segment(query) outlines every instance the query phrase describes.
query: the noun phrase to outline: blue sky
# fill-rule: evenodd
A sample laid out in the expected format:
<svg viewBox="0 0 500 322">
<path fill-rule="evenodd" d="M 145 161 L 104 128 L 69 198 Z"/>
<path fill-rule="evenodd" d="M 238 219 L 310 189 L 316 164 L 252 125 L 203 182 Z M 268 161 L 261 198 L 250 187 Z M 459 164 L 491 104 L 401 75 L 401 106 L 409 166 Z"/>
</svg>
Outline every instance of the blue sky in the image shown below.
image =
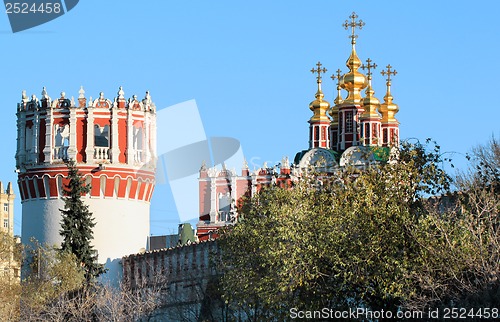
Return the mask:
<svg viewBox="0 0 500 322">
<path fill-rule="evenodd" d="M 0 161 L 0 180 L 16 182 L 14 153 L 16 148 L 16 105 L 24 89 L 39 96 L 44 85 L 53 99 L 62 91 L 77 98 L 80 85 L 84 86 L 87 96 L 97 97 L 101 90 L 110 98 L 115 97 L 119 86 L 123 86 L 127 98 L 134 94 L 142 97 L 147 89 L 159 109 L 192 99 L 196 101 L 207 137 L 220 136 L 238 138 L 250 166 L 277 163 L 286 155 L 291 156 L 308 146 L 308 120 L 311 115 L 308 105 L 316 90 L 315 78 L 309 71 L 319 59 L 331 74 L 339 68 L 346 72 L 345 62 L 350 52 L 349 33 L 341 26 L 354 10 L 366 24 L 358 33 L 357 52 L 363 61 L 370 57 L 379 67 L 373 81 L 375 96 L 382 100 L 385 90 L 385 81 L 379 73 L 382 67 L 390 63 L 398 72 L 393 81 L 392 94 L 401 111 L 396 115 L 400 123 L 401 138 L 436 139 L 444 151 L 457 152 L 453 159 L 459 168 L 466 167 L 463 155 L 474 145 L 486 142 L 491 135 L 500 136 L 500 111 L 497 100 L 497 79 L 500 74 L 500 57 L 498 12 L 500 5 L 497 1 L 322 1 L 184 1 L 152 0 L 146 1 L 80 1 L 80 3 L 64 16 L 29 30 L 12 34 L 6 14 L 0 15 L 0 42 L 2 50 L 0 69 L 0 126 L 2 130 L 3 157 Z M 179 220 L 167 185 L 158 185 L 152 203 L 151 233 L 156 234 L 171 233 Z M 328 77 L 323 84 L 326 99 L 333 102 L 335 87 Z M 21 206 L 18 199 L 16 206 L 15 232 L 20 234 Z M 184 121 L 189 123 L 190 115 L 185 115 Z M 193 202 L 197 202 L 198 196 L 192 195 Z"/>
</svg>

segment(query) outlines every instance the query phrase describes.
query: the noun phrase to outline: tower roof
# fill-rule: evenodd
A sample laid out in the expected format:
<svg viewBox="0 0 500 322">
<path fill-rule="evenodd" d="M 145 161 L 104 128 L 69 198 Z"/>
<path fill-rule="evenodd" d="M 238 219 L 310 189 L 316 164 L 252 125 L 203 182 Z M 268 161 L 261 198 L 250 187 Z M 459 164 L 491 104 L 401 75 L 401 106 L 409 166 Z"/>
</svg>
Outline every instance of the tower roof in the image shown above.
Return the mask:
<svg viewBox="0 0 500 322">
<path fill-rule="evenodd" d="M 344 102 L 342 96 L 341 91 L 341 87 L 340 83 L 342 78 L 342 73 L 340 69 L 338 69 L 335 74 L 331 75 L 332 80 L 337 80 L 337 96 L 334 101 L 334 103 L 328 113 L 331 116 L 332 120 L 332 124 L 338 124 L 338 117 L 339 105 L 340 105 Z"/>
<path fill-rule="evenodd" d="M 368 84 L 365 92 L 366 96 L 363 98 L 362 103 L 364 110 L 364 112 L 361 117 L 362 119 L 371 118 L 379 118 L 380 116 L 377 111 L 380 107 L 380 102 L 374 95 L 375 91 L 373 90 L 371 82 L 372 80 L 372 71 L 370 71 L 378 66 L 374 62 L 372 65 L 372 61 L 369 57 L 366 61 L 366 66 L 364 63 L 361 67 L 368 70 L 367 74 Z"/>
<path fill-rule="evenodd" d="M 319 62 L 316 64 L 317 68 L 312 68 L 311 71 L 313 73 L 317 73 L 316 80 L 317 78 L 317 84 L 318 88 L 315 97 L 316 99 L 310 103 L 309 107 L 314 113 L 309 122 L 320 121 L 330 121 L 326 113 L 330 107 L 329 101 L 324 100 L 324 94 L 321 87 L 322 81 L 321 74 L 327 72 L 327 68 L 321 68 L 322 64 Z"/>
<path fill-rule="evenodd" d="M 342 88 L 348 91 L 348 95 L 344 102 L 346 103 L 357 104 L 361 104 L 361 90 L 367 86 L 367 82 L 366 77 L 362 73 L 358 72 L 359 67 L 361 67 L 361 61 L 357 55 L 355 47 L 357 35 L 355 33 L 356 27 L 360 29 L 366 24 L 362 20 L 356 21 L 357 16 L 354 11 L 351 16 L 351 23 L 347 20 L 343 25 L 346 30 L 351 27 L 351 36 L 350 34 L 352 48 L 350 56 L 346 62 L 346 66 L 349 68 L 349 72 L 345 74 L 342 80 L 341 85 Z"/>
<path fill-rule="evenodd" d="M 384 102 L 380 106 L 379 110 L 382 115 L 382 123 L 396 123 L 398 122 L 395 117 L 395 114 L 400 110 L 397 104 L 393 103 L 393 97 L 391 93 L 391 75 L 393 76 L 397 74 L 397 71 L 393 69 L 393 68 L 390 64 L 386 66 L 386 70 L 380 71 L 383 76 L 387 76 L 386 82 L 387 88 L 386 93 L 384 97 Z"/>
</svg>

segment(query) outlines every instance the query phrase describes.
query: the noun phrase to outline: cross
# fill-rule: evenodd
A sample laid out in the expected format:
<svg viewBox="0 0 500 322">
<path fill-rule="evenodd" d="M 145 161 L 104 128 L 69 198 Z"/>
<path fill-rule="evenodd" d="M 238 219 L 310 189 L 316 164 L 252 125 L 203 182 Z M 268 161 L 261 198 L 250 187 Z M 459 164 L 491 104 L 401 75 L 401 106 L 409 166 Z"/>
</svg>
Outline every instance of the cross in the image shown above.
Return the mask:
<svg viewBox="0 0 500 322">
<path fill-rule="evenodd" d="M 331 79 L 333 80 L 337 79 L 338 80 L 337 85 L 339 84 L 341 76 L 341 71 L 339 68 L 336 72 L 336 76 L 335 74 L 331 75 Z"/>
<path fill-rule="evenodd" d="M 391 80 L 391 75 L 393 75 L 393 76 L 397 74 L 397 71 L 395 70 L 391 70 L 392 66 L 390 64 L 386 66 L 387 70 L 387 71 L 385 70 L 381 71 L 381 74 L 384 76 L 388 75 L 387 76 L 387 82 L 390 82 Z"/>
<path fill-rule="evenodd" d="M 372 72 L 371 71 L 372 67 L 374 69 L 376 69 L 377 65 L 375 63 L 371 64 L 372 60 L 369 58 L 365 61 L 367 62 L 366 66 L 364 63 L 361 67 L 363 70 L 366 69 L 368 70 L 367 74 L 370 79 L 371 79 Z"/>
<path fill-rule="evenodd" d="M 352 39 L 353 43 L 357 37 L 357 35 L 355 35 L 355 28 L 358 27 L 359 27 L 360 30 L 365 24 L 360 18 L 359 22 L 356 22 L 356 18 L 358 18 L 358 16 L 354 11 L 351 16 L 348 17 L 351 18 L 351 22 L 349 23 L 347 19 L 343 25 L 347 31 L 350 26 L 352 35 L 350 36 L 348 36 Z"/>
<path fill-rule="evenodd" d="M 323 67 L 324 68 L 321 68 L 322 64 L 318 61 L 317 65 L 316 63 L 317 69 L 313 68 L 311 70 L 312 73 L 316 73 L 319 75 L 315 78 L 317 78 L 318 84 L 321 80 L 321 73 L 326 73 L 327 71 L 327 69 Z"/>
</svg>

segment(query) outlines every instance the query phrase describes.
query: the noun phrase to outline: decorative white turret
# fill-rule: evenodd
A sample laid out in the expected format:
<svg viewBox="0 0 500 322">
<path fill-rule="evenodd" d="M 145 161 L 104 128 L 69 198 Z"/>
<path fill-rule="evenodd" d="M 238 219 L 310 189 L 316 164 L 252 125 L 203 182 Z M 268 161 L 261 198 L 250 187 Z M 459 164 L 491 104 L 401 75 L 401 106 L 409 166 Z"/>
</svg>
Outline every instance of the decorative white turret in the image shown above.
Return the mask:
<svg viewBox="0 0 500 322">
<path fill-rule="evenodd" d="M 93 242 L 101 263 L 105 263 L 110 269 L 108 276 L 114 279 L 115 270 L 119 271 L 118 261 L 122 256 L 137 252 L 147 246 L 146 241 L 149 234 L 149 206 L 155 183 L 156 141 L 156 119 L 155 108 L 148 91 L 144 100 L 138 101 L 135 95 L 127 101 L 121 86 L 113 103 L 101 93 L 94 101 L 86 99 L 83 87 L 79 90 L 78 101 L 68 99 L 63 91 L 59 99 L 51 100 L 44 86 L 41 101 L 34 96 L 29 101 L 24 92 L 17 109 L 17 127 L 18 131 L 16 161 L 22 206 L 22 243 L 29 243 L 31 238 L 50 245 L 61 243 L 60 229 L 63 187 L 67 173 L 66 160 L 74 159 L 80 172 L 92 187 L 91 192 L 84 198 L 96 221 Z"/>
</svg>

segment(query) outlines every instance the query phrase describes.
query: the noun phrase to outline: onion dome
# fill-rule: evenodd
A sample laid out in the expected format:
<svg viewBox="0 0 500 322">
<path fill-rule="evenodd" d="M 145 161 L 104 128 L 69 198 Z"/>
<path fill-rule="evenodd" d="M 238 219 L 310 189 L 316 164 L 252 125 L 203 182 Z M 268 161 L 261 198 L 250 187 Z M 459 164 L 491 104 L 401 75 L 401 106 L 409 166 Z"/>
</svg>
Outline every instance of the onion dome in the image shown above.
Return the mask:
<svg viewBox="0 0 500 322">
<path fill-rule="evenodd" d="M 347 31 L 350 26 L 352 34 L 349 37 L 351 38 L 352 50 L 350 55 L 345 65 L 349 68 L 349 72 L 345 74 L 342 80 L 341 85 L 342 88 L 348 91 L 348 96 L 344 102 L 354 104 L 361 104 L 361 90 L 367 86 L 367 81 L 366 77 L 362 73 L 358 72 L 359 67 L 362 65 L 361 61 L 357 55 L 355 47 L 357 35 L 355 35 L 355 29 L 357 26 L 360 30 L 365 24 L 362 20 L 356 21 L 357 16 L 354 12 L 350 17 L 351 18 L 351 22 L 346 21 L 343 25 Z"/>
<path fill-rule="evenodd" d="M 316 99 L 309 104 L 309 107 L 315 114 L 311 117 L 310 122 L 317 121 L 331 121 L 326 114 L 330 107 L 329 101 L 324 100 L 324 95 L 322 91 L 321 86 L 322 81 L 321 76 L 322 73 L 326 73 L 327 69 L 323 67 L 321 68 L 322 65 L 319 61 L 316 65 L 318 69 L 312 68 L 311 71 L 313 73 L 317 73 L 317 81 L 318 89 L 315 95 Z"/>
<path fill-rule="evenodd" d="M 365 92 L 366 96 L 362 99 L 362 105 L 364 109 L 364 113 L 361 116 L 362 119 L 373 118 L 379 118 L 380 116 L 377 111 L 380 107 L 380 102 L 374 95 L 374 91 L 371 83 L 372 77 L 372 73 L 371 69 L 375 69 L 377 66 L 375 63 L 371 64 L 372 60 L 369 58 L 366 60 L 367 64 L 362 64 L 362 68 L 368 70 L 367 74 L 368 84 Z"/>
<path fill-rule="evenodd" d="M 338 69 L 335 74 L 331 76 L 332 80 L 337 80 L 337 96 L 334 101 L 335 104 L 334 104 L 328 112 L 332 120 L 332 122 L 331 120 L 332 125 L 337 125 L 339 120 L 338 114 L 339 110 L 339 106 L 344 102 L 342 97 L 341 90 L 340 82 L 342 78 L 341 71 L 342 70 Z"/>
<path fill-rule="evenodd" d="M 392 66 L 390 64 L 386 66 L 387 70 L 384 70 L 380 73 L 384 76 L 388 75 L 386 81 L 387 89 L 386 94 L 384 97 L 384 102 L 380 106 L 379 111 L 382 116 L 382 123 L 393 123 L 398 122 L 395 117 L 395 115 L 399 110 L 398 105 L 393 103 L 393 97 L 390 92 L 391 82 L 391 75 L 393 76 L 397 74 L 397 70 L 391 70 Z"/>
</svg>

